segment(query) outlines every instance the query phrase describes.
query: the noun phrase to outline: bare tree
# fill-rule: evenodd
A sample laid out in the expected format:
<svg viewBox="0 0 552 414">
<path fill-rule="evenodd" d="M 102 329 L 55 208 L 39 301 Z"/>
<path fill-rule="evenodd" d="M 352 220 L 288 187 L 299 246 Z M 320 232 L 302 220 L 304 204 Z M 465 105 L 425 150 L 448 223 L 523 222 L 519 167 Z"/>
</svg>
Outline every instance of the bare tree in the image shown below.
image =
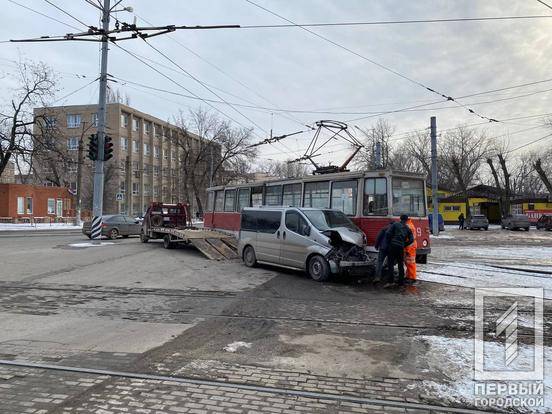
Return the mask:
<svg viewBox="0 0 552 414">
<path fill-rule="evenodd" d="M 540 158 L 535 161 L 534 167 L 539 176 L 546 188 L 548 192 L 552 195 L 552 184 L 549 179 L 545 171 L 542 166 L 542 162 Z"/>
<path fill-rule="evenodd" d="M 126 93 L 122 94 L 119 89 L 113 88 L 108 86 L 107 93 L 107 102 L 110 103 L 119 103 L 124 104 L 128 106 L 130 105 L 130 98 L 128 94 Z"/>
<path fill-rule="evenodd" d="M 279 161 L 270 161 L 264 169 L 265 172 L 272 176 L 284 179 L 293 178 L 298 178 L 303 177 L 311 173 L 312 169 L 310 164 L 303 163 L 299 162 Z"/>
<path fill-rule="evenodd" d="M 57 78 L 53 71 L 44 63 L 20 62 L 18 66 L 16 81 L 16 86 L 11 92 L 10 104 L 5 106 L 0 113 L 0 175 L 12 159 L 21 171 L 21 163 L 32 165 L 32 155 L 35 150 L 48 147 L 50 143 L 46 141 L 48 134 L 36 134 L 36 129 L 43 131 L 49 127 L 48 118 L 35 119 L 32 108 L 37 105 L 47 106 L 49 99 L 54 96 L 57 91 L 56 83 Z"/>
<path fill-rule="evenodd" d="M 374 169 L 376 166 L 375 157 L 376 159 L 376 147 L 379 143 L 381 150 L 381 165 L 384 169 L 388 166 L 390 157 L 391 149 L 390 141 L 395 129 L 386 120 L 379 118 L 371 128 L 360 129 L 364 136 L 363 142 L 364 146 L 357 155 L 355 161 L 355 166 L 360 169 Z"/>
<path fill-rule="evenodd" d="M 469 197 L 468 190 L 475 182 L 477 178 L 482 164 L 491 152 L 491 143 L 484 133 L 479 134 L 474 130 L 461 126 L 447 133 L 442 141 L 440 162 L 443 168 L 448 169 L 455 180 L 458 187 L 465 197 L 467 215 L 469 213 Z"/>
<path fill-rule="evenodd" d="M 181 111 L 175 122 L 180 132 L 173 138 L 173 143 L 179 147 L 182 157 L 181 166 L 184 179 L 182 184 L 186 201 L 190 201 L 193 196 L 196 201 L 199 212 L 203 213 L 203 201 L 205 189 L 208 185 L 224 184 L 241 174 L 256 156 L 256 148 L 250 148 L 252 141 L 252 129 L 236 128 L 227 121 L 222 120 L 216 115 L 201 108 L 196 110 L 190 111 L 187 116 Z"/>
</svg>

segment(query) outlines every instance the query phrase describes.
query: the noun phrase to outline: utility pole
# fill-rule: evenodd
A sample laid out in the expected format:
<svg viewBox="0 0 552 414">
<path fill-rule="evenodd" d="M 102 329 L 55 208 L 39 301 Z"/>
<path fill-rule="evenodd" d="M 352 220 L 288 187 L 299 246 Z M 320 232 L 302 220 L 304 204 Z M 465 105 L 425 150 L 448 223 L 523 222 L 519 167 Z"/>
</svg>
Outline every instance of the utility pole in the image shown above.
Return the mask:
<svg viewBox="0 0 552 414">
<path fill-rule="evenodd" d="M 432 216 L 432 227 L 433 235 L 437 236 L 439 234 L 439 230 L 438 213 L 439 209 L 438 194 L 437 151 L 437 134 L 436 117 L 431 117 L 430 121 L 431 135 L 431 164 L 432 198 L 433 211 Z"/>
<path fill-rule="evenodd" d="M 106 117 L 107 75 L 109 25 L 110 15 L 110 0 L 104 0 L 102 12 L 102 36 L 101 59 L 101 70 L 99 82 L 98 124 L 97 130 L 98 146 L 98 156 L 95 162 L 93 200 L 93 217 L 91 229 L 91 236 L 97 243 L 101 238 L 103 201 L 104 179 L 104 162 L 103 157 Z"/>
<path fill-rule="evenodd" d="M 82 130 L 78 145 L 77 166 L 77 177 L 76 200 L 76 224 L 80 226 L 82 223 L 81 217 L 82 203 L 82 180 L 83 156 L 83 142 L 84 134 L 86 133 L 85 122 L 83 122 Z"/>
</svg>

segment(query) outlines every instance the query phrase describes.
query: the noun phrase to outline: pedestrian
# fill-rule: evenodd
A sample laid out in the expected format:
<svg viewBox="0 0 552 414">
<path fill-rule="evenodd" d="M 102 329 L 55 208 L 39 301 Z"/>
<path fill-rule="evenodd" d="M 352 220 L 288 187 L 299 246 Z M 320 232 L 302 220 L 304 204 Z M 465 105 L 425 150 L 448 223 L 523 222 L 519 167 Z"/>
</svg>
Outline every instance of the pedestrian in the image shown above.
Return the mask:
<svg viewBox="0 0 552 414">
<path fill-rule="evenodd" d="M 394 267 L 396 263 L 398 267 L 398 277 L 397 284 L 400 286 L 404 285 L 405 281 L 404 262 L 404 251 L 405 247 L 413 242 L 413 235 L 411 229 L 405 224 L 409 217 L 406 215 L 400 215 L 400 222 L 394 222 L 389 228 L 386 234 L 388 245 L 388 265 L 387 282 L 384 286 L 384 288 L 391 286 L 394 281 Z"/>
<path fill-rule="evenodd" d="M 417 278 L 416 274 L 417 270 L 416 265 L 416 252 L 417 248 L 416 233 L 416 229 L 412 220 L 409 218 L 406 222 L 406 224 L 411 231 L 413 238 L 412 243 L 406 246 L 404 250 L 405 258 L 404 258 L 406 266 L 406 280 L 407 284 L 414 284 Z"/>
<path fill-rule="evenodd" d="M 459 217 L 458 215 L 459 229 L 462 230 L 464 229 L 464 226 L 465 218 L 463 213 L 460 213 Z"/>
<path fill-rule="evenodd" d="M 377 235 L 374 247 L 378 252 L 378 256 L 376 266 L 376 272 L 374 280 L 374 284 L 381 281 L 384 262 L 388 255 L 387 231 L 391 225 L 390 223 L 382 228 Z"/>
</svg>

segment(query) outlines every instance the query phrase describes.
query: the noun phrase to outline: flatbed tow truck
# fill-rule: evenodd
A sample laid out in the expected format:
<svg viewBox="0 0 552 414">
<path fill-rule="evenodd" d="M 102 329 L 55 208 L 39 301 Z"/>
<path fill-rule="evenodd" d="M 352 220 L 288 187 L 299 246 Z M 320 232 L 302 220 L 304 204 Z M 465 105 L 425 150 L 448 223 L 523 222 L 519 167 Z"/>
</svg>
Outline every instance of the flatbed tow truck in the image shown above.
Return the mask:
<svg viewBox="0 0 552 414">
<path fill-rule="evenodd" d="M 168 204 L 155 202 L 150 205 L 144 217 L 141 230 L 140 239 L 143 243 L 147 243 L 151 239 L 162 239 L 164 248 L 169 249 L 173 247 L 177 244 L 191 244 L 208 258 L 214 260 L 223 260 L 240 258 L 237 254 L 237 242 L 233 236 L 220 232 L 196 227 L 193 225 L 189 211 L 189 205 L 184 203 Z"/>
</svg>

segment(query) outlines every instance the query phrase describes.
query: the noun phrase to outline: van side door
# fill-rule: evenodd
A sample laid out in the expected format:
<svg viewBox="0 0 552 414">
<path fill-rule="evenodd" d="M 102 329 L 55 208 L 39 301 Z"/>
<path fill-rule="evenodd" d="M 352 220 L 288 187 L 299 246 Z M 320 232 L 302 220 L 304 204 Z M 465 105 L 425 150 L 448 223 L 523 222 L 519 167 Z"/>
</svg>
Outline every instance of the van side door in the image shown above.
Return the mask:
<svg viewBox="0 0 552 414">
<path fill-rule="evenodd" d="M 259 210 L 254 213 L 257 217 L 257 235 L 255 253 L 256 251 L 257 260 L 276 264 L 280 264 L 281 223 L 282 221 L 282 211 Z"/>
<path fill-rule="evenodd" d="M 300 213 L 296 210 L 287 210 L 285 213 L 284 224 L 282 232 L 282 238 L 280 256 L 282 265 L 304 269 L 306 264 L 306 260 L 308 253 L 308 249 L 314 242 L 307 236 L 310 232 L 310 225 Z"/>
</svg>

